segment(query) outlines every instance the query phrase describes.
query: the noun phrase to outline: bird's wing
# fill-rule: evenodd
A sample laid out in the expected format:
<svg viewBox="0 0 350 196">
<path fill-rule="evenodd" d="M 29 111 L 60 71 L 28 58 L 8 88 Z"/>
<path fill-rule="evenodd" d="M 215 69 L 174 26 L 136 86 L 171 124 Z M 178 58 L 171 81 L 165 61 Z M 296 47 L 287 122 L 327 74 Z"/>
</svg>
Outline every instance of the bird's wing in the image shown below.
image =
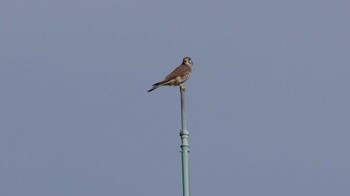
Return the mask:
<svg viewBox="0 0 350 196">
<path fill-rule="evenodd" d="M 174 79 L 179 76 L 182 77 L 188 75 L 191 71 L 191 67 L 183 64 L 179 66 L 175 69 L 168 75 L 167 75 L 163 81 L 168 81 Z"/>
</svg>

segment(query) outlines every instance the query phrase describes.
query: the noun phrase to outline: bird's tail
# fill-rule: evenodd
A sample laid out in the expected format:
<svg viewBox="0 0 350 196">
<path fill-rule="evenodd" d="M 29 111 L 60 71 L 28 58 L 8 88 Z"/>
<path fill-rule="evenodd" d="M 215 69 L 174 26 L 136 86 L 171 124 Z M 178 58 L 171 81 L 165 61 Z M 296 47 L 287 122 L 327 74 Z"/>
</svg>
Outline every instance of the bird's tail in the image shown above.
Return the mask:
<svg viewBox="0 0 350 196">
<path fill-rule="evenodd" d="M 154 86 L 149 90 L 146 92 L 150 92 L 158 88 L 158 86 Z"/>
<path fill-rule="evenodd" d="M 162 86 L 164 84 L 162 82 L 158 82 L 158 83 L 153 84 L 152 88 L 146 92 L 150 92 Z"/>
</svg>

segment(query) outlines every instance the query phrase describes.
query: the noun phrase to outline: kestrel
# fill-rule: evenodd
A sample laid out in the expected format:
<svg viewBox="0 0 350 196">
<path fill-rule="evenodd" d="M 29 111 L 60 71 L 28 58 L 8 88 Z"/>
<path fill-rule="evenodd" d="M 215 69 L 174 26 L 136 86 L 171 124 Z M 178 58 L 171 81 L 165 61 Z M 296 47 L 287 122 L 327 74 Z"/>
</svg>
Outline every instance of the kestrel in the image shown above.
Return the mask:
<svg viewBox="0 0 350 196">
<path fill-rule="evenodd" d="M 191 74 L 192 70 L 192 64 L 193 66 L 192 59 L 189 57 L 184 57 L 183 60 L 182 64 L 180 65 L 175 69 L 167 76 L 166 76 L 164 80 L 154 84 L 150 90 L 147 91 L 150 92 L 162 86 L 178 86 L 180 87 L 180 91 L 184 92 L 186 89 L 185 87 L 180 84 L 185 83 L 183 82 L 187 81 Z"/>
</svg>

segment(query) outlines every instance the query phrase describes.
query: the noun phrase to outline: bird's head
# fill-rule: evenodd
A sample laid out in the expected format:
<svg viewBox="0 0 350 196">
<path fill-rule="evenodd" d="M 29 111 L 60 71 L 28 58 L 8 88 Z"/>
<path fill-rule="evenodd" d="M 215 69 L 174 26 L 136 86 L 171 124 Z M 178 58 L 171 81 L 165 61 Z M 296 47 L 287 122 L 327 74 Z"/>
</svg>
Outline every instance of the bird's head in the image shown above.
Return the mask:
<svg viewBox="0 0 350 196">
<path fill-rule="evenodd" d="M 183 60 L 182 64 L 193 65 L 193 63 L 191 57 L 184 57 Z"/>
</svg>

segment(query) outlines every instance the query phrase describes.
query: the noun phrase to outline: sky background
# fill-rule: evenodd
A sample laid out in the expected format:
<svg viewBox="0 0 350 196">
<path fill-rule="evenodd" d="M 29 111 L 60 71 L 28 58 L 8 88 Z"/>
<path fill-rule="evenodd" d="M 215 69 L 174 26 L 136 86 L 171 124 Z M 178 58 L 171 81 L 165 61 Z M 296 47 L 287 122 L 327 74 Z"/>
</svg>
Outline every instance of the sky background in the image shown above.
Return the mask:
<svg viewBox="0 0 350 196">
<path fill-rule="evenodd" d="M 298 0 L 294 1 L 252 0 L 223 1 L 99 0 L 62 0 L 58 1 L 40 0 L 0 0 L 0 196 L 36 196 L 157 195 L 182 196 L 180 140 L 180 100 L 178 88 L 166 87 L 147 93 L 152 84 L 160 80 L 181 63 L 184 56 L 191 56 L 194 62 L 193 74 L 186 84 L 186 110 L 191 149 L 190 155 L 192 195 L 289 196 L 311 196 L 350 196 L 350 46 L 349 1 Z"/>
</svg>

